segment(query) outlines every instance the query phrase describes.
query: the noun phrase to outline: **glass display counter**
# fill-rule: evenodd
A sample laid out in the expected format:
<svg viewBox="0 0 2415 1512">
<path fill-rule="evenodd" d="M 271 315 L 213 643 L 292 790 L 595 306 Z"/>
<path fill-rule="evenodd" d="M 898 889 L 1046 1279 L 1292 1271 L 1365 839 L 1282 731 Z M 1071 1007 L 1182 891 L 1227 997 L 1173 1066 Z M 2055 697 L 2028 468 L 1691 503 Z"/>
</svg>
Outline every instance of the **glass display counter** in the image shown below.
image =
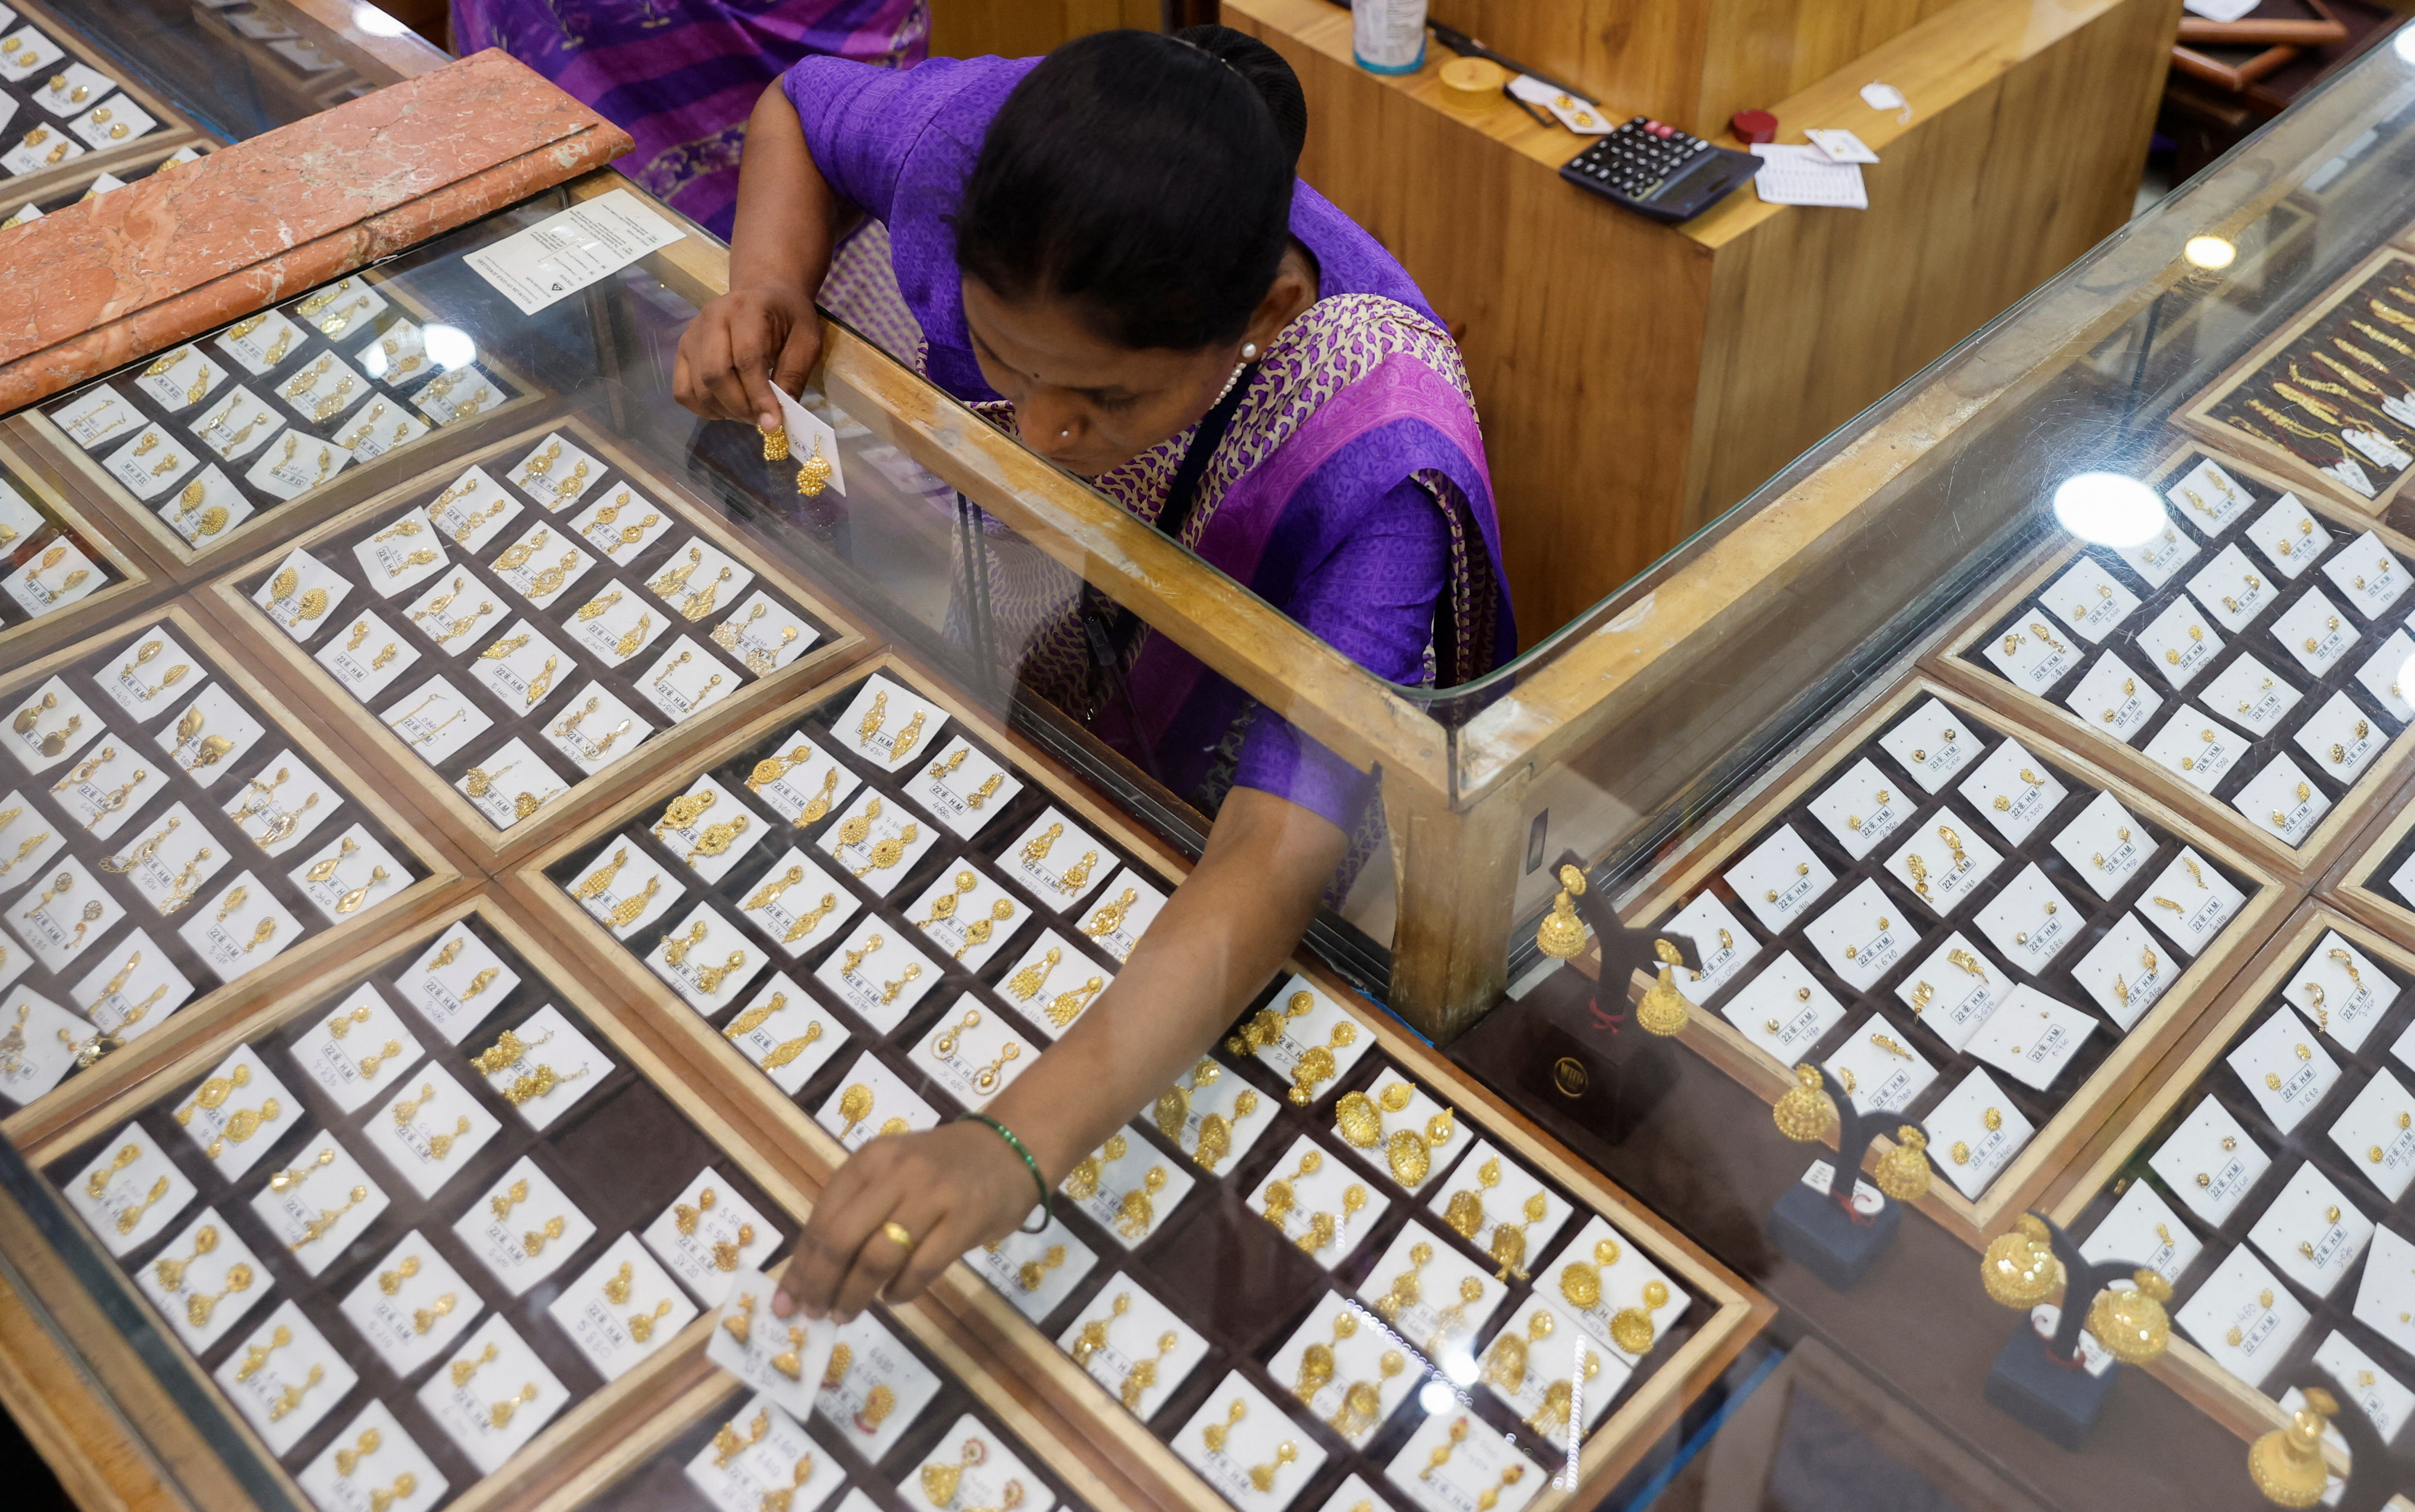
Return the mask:
<svg viewBox="0 0 2415 1512">
<path fill-rule="evenodd" d="M 837 323 L 782 456 L 750 427 L 700 424 L 667 401 L 669 352 L 727 254 L 608 174 L 597 174 L 40 401 L 4 423 L 47 502 L 91 517 L 135 571 L 45 620 L 56 647 L 0 682 L 22 782 L 0 846 L 30 846 L 0 885 L 10 943 L 0 1246 L 11 1284 L 187 1501 L 377 1512 L 496 1505 L 697 1507 L 1544 1507 L 1606 1491 L 1706 1409 L 1769 1315 L 1761 1296 L 1353 990 L 1382 967 L 1381 908 L 1346 905 L 1199 1061 L 1064 1180 L 1049 1228 L 967 1254 L 919 1305 L 872 1310 L 810 1370 L 766 1293 L 824 1182 L 851 1148 L 981 1108 L 1089 1010 L 1184 875 L 1208 822 L 1014 674 L 1087 578 L 1270 706 L 1317 718 L 1374 764 L 1404 701 Z M 554 217 L 610 210 L 659 228 L 667 245 L 561 298 L 510 298 L 485 255 Z M 969 632 L 968 583 L 1012 586 Z"/>
</svg>

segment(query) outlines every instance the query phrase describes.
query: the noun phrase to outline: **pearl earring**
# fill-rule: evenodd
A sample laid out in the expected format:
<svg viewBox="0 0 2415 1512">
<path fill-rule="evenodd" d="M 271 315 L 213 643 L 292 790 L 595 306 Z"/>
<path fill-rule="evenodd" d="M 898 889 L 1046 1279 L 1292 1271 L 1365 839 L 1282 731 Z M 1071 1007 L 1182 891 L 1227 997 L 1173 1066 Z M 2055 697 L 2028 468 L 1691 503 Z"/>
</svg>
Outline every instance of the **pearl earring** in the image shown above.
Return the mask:
<svg viewBox="0 0 2415 1512">
<path fill-rule="evenodd" d="M 1240 359 L 1244 364 L 1256 361 L 1260 354 L 1260 350 L 1255 343 L 1243 343 L 1239 352 Z"/>
</svg>

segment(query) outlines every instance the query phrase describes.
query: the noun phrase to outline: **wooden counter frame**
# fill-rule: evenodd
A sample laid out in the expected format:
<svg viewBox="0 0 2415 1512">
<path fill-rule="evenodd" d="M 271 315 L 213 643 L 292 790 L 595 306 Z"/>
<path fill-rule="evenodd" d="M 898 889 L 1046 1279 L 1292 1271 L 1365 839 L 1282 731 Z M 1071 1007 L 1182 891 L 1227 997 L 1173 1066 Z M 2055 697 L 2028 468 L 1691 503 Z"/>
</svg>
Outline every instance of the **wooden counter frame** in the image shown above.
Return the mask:
<svg viewBox="0 0 2415 1512">
<path fill-rule="evenodd" d="M 2318 897 L 2369 927 L 2387 932 L 2390 938 L 2415 941 L 2415 909 L 2382 889 L 2390 883 L 2381 871 L 2391 856 L 2415 830 L 2415 793 L 2401 791 L 2394 799 L 2401 805 L 2393 816 L 2375 824 L 2360 836 L 2353 854 L 2335 868 L 2333 882 L 2318 891 Z"/>
<path fill-rule="evenodd" d="M 1592 1431 L 1580 1454 L 1580 1486 L 1548 1490 L 1529 1504 L 1530 1512 L 1552 1512 L 1581 1490 L 1602 1492 L 1637 1461 L 1775 1312 L 1775 1307 L 1568 1153 L 1506 1103 L 1470 1082 L 1428 1046 L 1312 963 L 1297 963 L 1385 1052 L 1429 1085 L 1450 1088 L 1453 1104 L 1484 1116 L 1488 1134 L 1573 1193 L 1712 1304 L 1713 1313 L 1630 1399 Z M 692 781 L 692 772 L 629 798 L 527 861 L 514 879 L 522 903 L 578 946 L 568 953 L 590 970 L 598 996 L 662 1039 L 699 1082 L 747 1087 L 760 1109 L 754 1119 L 825 1178 L 846 1160 L 846 1148 L 546 875 L 548 869 L 603 837 L 654 812 Z M 1117 1464 L 1140 1480 L 1152 1505 L 1209 1512 L 1227 1506 L 1178 1455 L 966 1265 L 958 1263 L 933 1286 L 932 1297 L 1068 1417 L 1102 1427 Z M 1088 798 L 1083 788 L 1012 734 L 952 699 L 893 653 L 850 668 L 832 683 L 728 735 L 695 765 L 706 771 L 771 736 L 874 670 L 906 681 L 996 749 L 1010 754 L 1056 803 L 1101 830 L 1102 837 L 1146 861 L 1168 886 L 1179 882 L 1189 863 Z"/>
<path fill-rule="evenodd" d="M 262 1003 L 369 939 L 438 906 L 461 879 L 439 848 L 387 801 L 383 794 L 309 722 L 299 719 L 256 677 L 243 656 L 182 602 L 171 602 L 151 617 L 136 616 L 0 678 L 0 701 L 107 646 L 122 644 L 151 625 L 167 624 L 268 717 L 269 736 L 290 741 L 339 789 L 386 831 L 426 874 L 420 880 L 280 952 L 259 969 L 195 996 L 157 1026 L 67 1078 L 43 1096 L 0 1120 L 0 1135 L 22 1149 L 46 1140 L 104 1100 L 119 1099 L 188 1055 L 195 1042 L 245 1022 Z"/>
<path fill-rule="evenodd" d="M 2338 861 L 2352 840 L 2415 768 L 2415 719 L 2371 759 L 2358 778 L 2310 831 L 2305 845 L 2294 848 L 2248 820 L 2230 804 L 2195 787 L 2148 757 L 2142 749 L 2102 734 L 2062 706 L 2019 687 L 1999 674 L 1972 664 L 1965 655 L 2013 606 L 2044 587 L 2085 553 L 2068 537 L 2035 553 L 1969 610 L 1921 660 L 1926 673 L 2044 737 L 2081 751 L 2237 850 L 2255 856 L 2272 873 L 2300 886 L 2311 886 Z M 2285 495 L 2295 494 L 2291 482 L 2203 442 L 2191 440 L 2167 454 L 2141 480 L 2157 488 L 2192 457 L 2204 457 Z M 2415 573 L 2415 542 L 2323 494 L 2302 500 L 2315 516 L 2354 536 L 2369 530 Z M 2157 688 L 2167 704 L 2183 704 L 2205 695 L 2201 684 L 2191 689 Z M 2403 615 L 2415 602 L 2414 588 L 2384 613 Z M 2242 631 L 2227 644 L 2242 645 Z M 2319 577 L 2319 567 L 2303 571 Z"/>
<path fill-rule="evenodd" d="M 2169 832 L 2187 837 L 2212 859 L 2258 884 L 2214 947 L 2198 955 L 2119 1040 L 2099 1065 L 1973 1201 L 1941 1178 L 1914 1206 L 1973 1248 L 1983 1248 L 2054 1183 L 2136 1086 L 2182 1043 L 2218 992 L 2262 944 L 2298 892 L 2248 856 L 2194 834 L 2188 821 L 2158 801 L 2041 733 L 2021 726 L 1944 683 L 1916 672 L 1847 726 L 1798 755 L 1784 777 L 1687 848 L 1681 860 L 1618 904 L 1620 918 L 1640 925 L 1662 919 L 1694 895 L 1734 858 L 1736 849 L 1836 771 L 1835 765 L 1875 736 L 1883 725 L 1921 697 L 1935 696 L 1963 716 L 2015 740 Z M 1771 1104 L 1795 1084 L 1791 1070 L 1745 1039 L 1719 1012 L 1697 1006 L 1678 1040 Z M 1870 1171 L 1896 1142 L 1884 1134 L 1875 1137 L 1864 1165 Z M 1832 1129 L 1822 1140 L 1833 1148 L 1838 1133 Z"/>
<path fill-rule="evenodd" d="M 325 705 L 383 773 L 403 783 L 425 811 L 441 816 L 451 831 L 478 849 L 484 861 L 497 864 L 539 845 L 599 795 L 608 798 L 678 764 L 747 711 L 788 699 L 808 684 L 860 657 L 874 643 L 823 594 L 756 545 L 678 482 L 633 464 L 626 454 L 577 413 L 542 418 L 512 435 L 489 435 L 473 448 L 447 455 L 439 467 L 401 478 L 299 535 L 211 580 L 202 591 L 290 680 Z M 265 573 L 288 551 L 312 549 L 476 465 L 501 464 L 558 431 L 660 501 L 687 525 L 830 629 L 830 636 L 769 675 L 752 678 L 727 697 L 650 737 L 632 751 L 562 790 L 529 817 L 501 831 L 319 663 L 312 654 L 259 609 L 240 581 Z M 551 514 L 533 504 L 535 523 L 567 520 L 578 505 Z M 466 676 L 468 662 L 456 660 L 443 670 Z M 523 604 L 515 612 L 539 614 Z"/>
</svg>

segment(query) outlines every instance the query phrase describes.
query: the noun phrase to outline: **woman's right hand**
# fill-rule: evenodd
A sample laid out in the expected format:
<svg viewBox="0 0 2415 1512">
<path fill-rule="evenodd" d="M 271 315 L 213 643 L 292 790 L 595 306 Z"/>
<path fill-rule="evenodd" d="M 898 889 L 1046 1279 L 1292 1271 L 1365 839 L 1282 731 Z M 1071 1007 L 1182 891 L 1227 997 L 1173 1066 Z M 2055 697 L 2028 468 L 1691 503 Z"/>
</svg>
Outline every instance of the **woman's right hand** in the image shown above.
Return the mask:
<svg viewBox="0 0 2415 1512">
<path fill-rule="evenodd" d="M 818 314 L 810 296 L 796 289 L 739 289 L 715 299 L 703 307 L 680 338 L 673 375 L 673 394 L 680 404 L 704 418 L 743 421 L 769 429 L 783 424 L 772 385 L 794 397 L 800 391 L 819 349 Z"/>
</svg>

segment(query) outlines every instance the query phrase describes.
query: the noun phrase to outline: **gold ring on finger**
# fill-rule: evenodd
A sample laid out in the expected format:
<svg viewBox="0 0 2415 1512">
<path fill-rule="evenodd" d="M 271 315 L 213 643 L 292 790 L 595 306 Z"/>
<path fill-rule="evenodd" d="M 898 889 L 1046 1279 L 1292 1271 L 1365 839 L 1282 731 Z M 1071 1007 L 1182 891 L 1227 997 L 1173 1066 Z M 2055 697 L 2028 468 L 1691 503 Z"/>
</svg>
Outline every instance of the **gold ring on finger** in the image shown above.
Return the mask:
<svg viewBox="0 0 2415 1512">
<path fill-rule="evenodd" d="M 914 1248 L 913 1235 L 901 1224 L 892 1220 L 883 1222 L 880 1232 L 883 1236 L 910 1253 Z"/>
</svg>

